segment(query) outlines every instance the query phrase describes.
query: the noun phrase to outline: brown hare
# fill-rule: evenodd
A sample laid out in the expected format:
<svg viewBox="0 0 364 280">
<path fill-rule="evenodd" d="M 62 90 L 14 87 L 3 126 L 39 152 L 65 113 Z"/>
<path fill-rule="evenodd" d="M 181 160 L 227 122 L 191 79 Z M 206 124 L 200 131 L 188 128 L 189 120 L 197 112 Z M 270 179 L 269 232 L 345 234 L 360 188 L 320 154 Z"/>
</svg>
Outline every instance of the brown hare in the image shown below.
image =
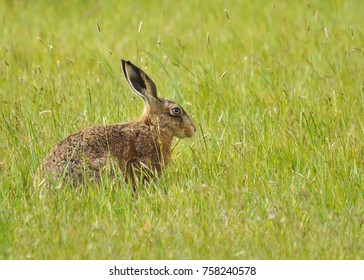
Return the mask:
<svg viewBox="0 0 364 280">
<path fill-rule="evenodd" d="M 196 130 L 195 125 L 181 106 L 172 101 L 158 97 L 155 84 L 143 71 L 128 61 L 121 60 L 122 70 L 129 85 L 134 92 L 144 100 L 144 110 L 139 120 L 135 121 L 105 125 L 95 125 L 84 129 L 69 136 L 57 144 L 43 161 L 43 169 L 47 176 L 57 180 L 62 178 L 69 180 L 71 184 L 81 184 L 86 177 L 99 181 L 101 171 L 111 162 L 115 163 L 121 171 L 125 178 L 135 186 L 136 180 L 140 179 L 144 181 L 157 176 L 161 173 L 163 167 L 168 164 L 170 157 L 171 145 L 173 137 L 183 138 L 192 137 Z"/>
</svg>

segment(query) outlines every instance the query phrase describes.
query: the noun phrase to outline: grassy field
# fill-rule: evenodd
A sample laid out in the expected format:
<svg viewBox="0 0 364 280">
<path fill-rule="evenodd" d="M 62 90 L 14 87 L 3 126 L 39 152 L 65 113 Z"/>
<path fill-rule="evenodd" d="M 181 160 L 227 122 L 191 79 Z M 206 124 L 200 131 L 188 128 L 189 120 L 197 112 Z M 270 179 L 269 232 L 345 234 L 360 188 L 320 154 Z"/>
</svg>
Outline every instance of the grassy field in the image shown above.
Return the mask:
<svg viewBox="0 0 364 280">
<path fill-rule="evenodd" d="M 0 1 L 0 259 L 364 259 L 364 54 L 363 5 L 360 1 L 329 0 L 323 1 L 132 1 L 53 1 Z M 38 167 L 53 145 L 71 133 L 93 124 L 120 122 L 139 118 L 143 104 L 128 87 L 120 70 L 120 58 L 129 59 L 148 73 L 156 83 L 161 96 L 178 101 L 189 113 L 199 129 L 193 138 L 176 141 L 171 163 L 160 180 L 148 188 L 140 189 L 138 197 L 133 196 L 129 185 L 105 179 L 101 185 L 78 188 L 38 188 L 33 182 Z"/>
</svg>

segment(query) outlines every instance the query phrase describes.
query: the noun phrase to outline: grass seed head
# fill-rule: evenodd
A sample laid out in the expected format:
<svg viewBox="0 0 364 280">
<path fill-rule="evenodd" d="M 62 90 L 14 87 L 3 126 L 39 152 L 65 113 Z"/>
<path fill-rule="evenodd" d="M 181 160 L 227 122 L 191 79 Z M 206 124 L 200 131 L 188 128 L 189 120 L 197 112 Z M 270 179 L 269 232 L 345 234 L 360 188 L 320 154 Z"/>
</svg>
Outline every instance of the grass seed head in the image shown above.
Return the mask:
<svg viewBox="0 0 364 280">
<path fill-rule="evenodd" d="M 66 56 L 67 61 L 74 66 L 75 66 L 75 65 L 71 58 L 67 57 Z"/>
<path fill-rule="evenodd" d="M 138 29 L 138 34 L 141 33 L 141 32 L 143 21 L 140 21 L 140 23 Z"/>
<path fill-rule="evenodd" d="M 225 70 L 220 77 L 220 79 L 223 79 L 227 73 L 227 71 Z"/>
<path fill-rule="evenodd" d="M 228 15 L 227 9 L 224 9 L 224 12 L 227 19 L 230 20 L 229 13 Z"/>
<path fill-rule="evenodd" d="M 96 22 L 96 23 L 98 31 L 99 32 L 101 33 L 101 28 L 99 23 L 97 19 Z"/>
</svg>

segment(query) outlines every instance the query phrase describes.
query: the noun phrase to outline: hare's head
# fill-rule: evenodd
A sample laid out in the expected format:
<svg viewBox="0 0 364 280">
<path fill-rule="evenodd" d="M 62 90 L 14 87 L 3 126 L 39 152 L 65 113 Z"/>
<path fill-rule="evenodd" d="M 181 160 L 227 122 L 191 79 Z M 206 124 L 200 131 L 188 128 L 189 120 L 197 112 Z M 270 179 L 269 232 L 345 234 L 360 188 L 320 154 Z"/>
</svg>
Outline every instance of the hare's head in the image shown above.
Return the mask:
<svg viewBox="0 0 364 280">
<path fill-rule="evenodd" d="M 143 98 L 145 104 L 143 113 L 139 121 L 158 126 L 161 132 L 165 133 L 172 137 L 174 136 L 181 138 L 192 137 L 196 130 L 195 126 L 185 111 L 181 106 L 174 102 L 166 99 L 160 98 L 157 95 L 157 90 L 153 81 L 140 69 L 128 61 L 121 60 L 124 74 L 129 85 L 137 95 Z"/>
</svg>

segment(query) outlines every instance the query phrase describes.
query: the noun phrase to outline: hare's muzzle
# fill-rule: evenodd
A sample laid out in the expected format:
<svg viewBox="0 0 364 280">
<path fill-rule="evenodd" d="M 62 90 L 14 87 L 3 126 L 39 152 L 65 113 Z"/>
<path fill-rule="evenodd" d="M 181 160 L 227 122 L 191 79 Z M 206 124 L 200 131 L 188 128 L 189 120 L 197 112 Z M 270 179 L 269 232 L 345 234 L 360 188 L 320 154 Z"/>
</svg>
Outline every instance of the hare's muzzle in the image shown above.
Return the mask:
<svg viewBox="0 0 364 280">
<path fill-rule="evenodd" d="M 184 131 L 184 133 L 185 137 L 189 138 L 193 136 L 196 131 L 196 128 L 194 124 L 191 125 L 186 127 Z"/>
</svg>

